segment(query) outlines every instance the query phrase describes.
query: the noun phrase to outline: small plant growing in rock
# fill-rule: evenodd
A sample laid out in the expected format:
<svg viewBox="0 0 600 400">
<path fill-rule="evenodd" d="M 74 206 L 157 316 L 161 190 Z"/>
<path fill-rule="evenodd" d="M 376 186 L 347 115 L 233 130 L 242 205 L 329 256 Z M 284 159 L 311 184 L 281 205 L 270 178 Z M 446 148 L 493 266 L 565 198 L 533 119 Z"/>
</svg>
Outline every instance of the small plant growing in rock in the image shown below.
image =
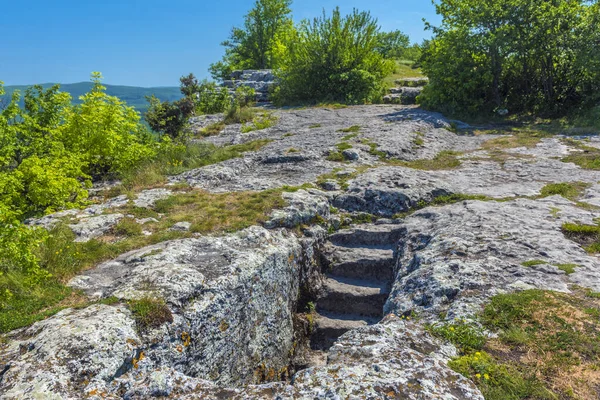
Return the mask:
<svg viewBox="0 0 600 400">
<path fill-rule="evenodd" d="M 533 267 L 539 265 L 547 264 L 547 262 L 543 260 L 530 260 L 522 263 L 522 266 L 527 267 Z"/>
<path fill-rule="evenodd" d="M 149 296 L 136 300 L 132 300 L 128 302 L 129 307 L 141 331 L 159 327 L 163 324 L 173 322 L 173 316 L 164 299 Z"/>
<path fill-rule="evenodd" d="M 360 132 L 361 127 L 357 125 L 356 125 L 338 130 L 338 132 L 347 133 L 356 133 Z"/>
<path fill-rule="evenodd" d="M 591 225 L 571 223 L 565 223 L 562 227 L 563 234 L 569 238 L 584 246 L 585 250 L 589 253 L 600 253 L 600 224 L 596 225 Z"/>
</svg>

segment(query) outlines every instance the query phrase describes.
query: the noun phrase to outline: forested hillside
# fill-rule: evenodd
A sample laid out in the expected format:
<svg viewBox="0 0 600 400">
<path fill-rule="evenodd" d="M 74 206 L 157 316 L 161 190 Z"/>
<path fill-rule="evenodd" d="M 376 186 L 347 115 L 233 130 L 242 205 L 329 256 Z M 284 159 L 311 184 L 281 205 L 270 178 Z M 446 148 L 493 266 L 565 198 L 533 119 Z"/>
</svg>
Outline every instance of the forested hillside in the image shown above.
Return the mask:
<svg viewBox="0 0 600 400">
<path fill-rule="evenodd" d="M 106 92 L 109 96 L 115 96 L 142 113 L 148 109 L 148 102 L 145 96 L 154 96 L 162 101 L 175 101 L 183 97 L 178 87 L 152 87 L 148 88 L 140 87 L 105 84 Z M 82 82 L 70 84 L 61 84 L 61 91 L 71 94 L 74 104 L 80 104 L 82 100 L 79 98 L 89 92 L 93 87 L 93 83 L 89 82 Z M 16 90 L 23 92 L 31 85 L 10 85 L 4 87 L 8 98 Z M 45 89 L 52 87 L 55 83 L 45 83 L 40 85 Z M 23 100 L 19 104 L 23 107 Z"/>
</svg>

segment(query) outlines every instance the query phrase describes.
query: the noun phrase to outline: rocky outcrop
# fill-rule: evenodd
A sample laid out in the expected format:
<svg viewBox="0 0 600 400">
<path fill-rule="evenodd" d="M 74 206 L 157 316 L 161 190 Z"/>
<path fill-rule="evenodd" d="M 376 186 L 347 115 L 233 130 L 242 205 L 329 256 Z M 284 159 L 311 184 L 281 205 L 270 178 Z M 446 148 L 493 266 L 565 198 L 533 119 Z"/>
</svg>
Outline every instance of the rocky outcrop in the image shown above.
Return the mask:
<svg viewBox="0 0 600 400">
<path fill-rule="evenodd" d="M 255 226 L 234 235 L 217 238 L 201 238 L 168 242 L 126 254 L 73 279 L 69 285 L 82 290 L 93 299 L 115 298 L 122 302 L 152 296 L 165 298 L 174 320 L 146 332 L 140 332 L 131 313 L 121 304 L 89 307 L 83 310 L 66 310 L 23 331 L 13 333 L 10 345 L 0 352 L 0 356 L 8 365 L 1 382 L 5 398 L 24 398 L 42 394 L 52 388 L 52 393 L 61 398 L 80 398 L 82 393 L 115 395 L 127 392 L 136 381 L 162 368 L 164 374 L 181 374 L 226 385 L 259 382 L 264 379 L 285 376 L 294 350 L 293 318 L 302 278 L 307 279 L 314 254 L 313 248 L 324 234 L 316 230 L 310 239 L 300 239 L 282 230 L 270 231 Z M 174 387 L 166 388 L 168 394 Z"/>
<path fill-rule="evenodd" d="M 384 96 L 383 101 L 388 104 L 398 104 L 409 105 L 417 103 L 417 98 L 421 93 L 423 89 L 429 82 L 427 78 L 407 78 L 394 81 L 397 87 L 390 88 L 388 95 Z"/>
<path fill-rule="evenodd" d="M 247 87 L 255 90 L 256 97 L 256 101 L 261 102 L 265 102 L 269 100 L 270 91 L 276 83 L 276 78 L 272 70 L 245 70 L 241 71 L 234 71 L 231 75 L 231 80 L 225 80 L 222 85 L 234 91 L 239 87 Z"/>
<path fill-rule="evenodd" d="M 489 298 L 497 294 L 526 289 L 539 289 L 569 292 L 573 284 L 600 292 L 600 260 L 595 256 L 589 255 L 576 243 L 565 237 L 561 230 L 562 223 L 578 221 L 585 224 L 593 224 L 600 212 L 583 210 L 558 195 L 542 200 L 517 199 L 509 202 L 494 202 L 468 201 L 437 208 L 430 208 L 418 212 L 406 219 L 402 226 L 406 230 L 400 241 L 399 255 L 396 266 L 397 279 L 386 307 L 387 312 L 405 314 L 415 311 L 425 320 L 438 321 L 442 314 L 449 320 L 469 318 L 477 313 Z M 568 275 L 557 267 L 566 264 L 576 265 L 575 273 Z M 538 265 L 526 266 L 530 260 L 541 260 Z"/>
<path fill-rule="evenodd" d="M 69 210 L 50 214 L 41 218 L 28 220 L 27 223 L 31 225 L 40 226 L 46 229 L 50 230 L 62 223 L 70 227 L 76 237 L 75 242 L 86 242 L 110 232 L 113 227 L 126 216 L 120 213 L 110 212 L 111 209 L 116 209 L 131 204 L 136 207 L 145 208 L 150 208 L 159 200 L 169 197 L 174 193 L 171 190 L 163 188 L 155 189 L 145 190 L 135 195 L 135 198 L 131 200 L 125 195 L 121 195 L 113 198 L 107 201 L 92 205 L 80 210 Z"/>
<path fill-rule="evenodd" d="M 205 139 L 217 145 L 236 144 L 258 139 L 272 140 L 266 147 L 239 158 L 196 169 L 171 178 L 171 184 L 185 182 L 197 189 L 218 193 L 281 188 L 286 205 L 272 213 L 263 224 L 236 233 L 169 241 L 124 254 L 75 276 L 69 283 L 92 301 L 86 308 L 66 309 L 25 329 L 11 332 L 0 345 L 0 398 L 125 399 L 226 399 L 484 399 L 475 385 L 446 366 L 458 350 L 428 333 L 425 324 L 472 318 L 496 294 L 536 288 L 568 292 L 579 286 L 600 292 L 600 260 L 564 235 L 560 228 L 566 221 L 595 225 L 600 217 L 600 174 L 560 160 L 578 149 L 560 137 L 548 137 L 529 147 L 489 150 L 481 146 L 494 136 L 457 135 L 449 131 L 450 120 L 413 107 L 387 106 L 277 110 L 278 124 L 268 129 L 243 134 L 236 127 Z M 75 231 L 86 224 L 90 227 L 80 238 L 90 237 L 119 216 L 112 210 L 129 202 L 124 196 L 81 210 L 71 210 L 32 222 L 46 227 L 64 219 Z M 163 298 L 172 317 L 153 327 L 143 329 L 126 303 L 150 297 Z M 433 160 L 441 151 L 453 151 L 462 164 L 453 169 L 422 170 L 410 168 L 412 160 Z M 583 181 L 580 203 L 557 196 L 539 197 L 546 184 Z M 170 189 L 141 192 L 133 202 L 140 207 L 152 207 L 153 200 L 171 195 Z M 461 201 L 441 206 L 427 205 L 437 197 L 451 194 L 482 195 L 481 200 Z M 575 272 L 567 274 L 559 266 L 571 265 Z M 600 142 L 594 137 L 585 143 L 594 147 Z M 342 152 L 341 162 L 330 156 Z"/>
</svg>

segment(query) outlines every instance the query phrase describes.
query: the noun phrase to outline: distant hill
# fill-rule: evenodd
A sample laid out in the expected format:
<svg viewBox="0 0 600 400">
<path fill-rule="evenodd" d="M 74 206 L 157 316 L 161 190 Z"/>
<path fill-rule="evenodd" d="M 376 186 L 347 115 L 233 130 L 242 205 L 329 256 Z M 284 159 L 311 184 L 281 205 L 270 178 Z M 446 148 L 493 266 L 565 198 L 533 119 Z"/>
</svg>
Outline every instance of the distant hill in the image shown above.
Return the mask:
<svg viewBox="0 0 600 400">
<path fill-rule="evenodd" d="M 129 86 L 110 85 L 106 84 L 107 94 L 118 97 L 129 105 L 134 107 L 143 114 L 147 110 L 148 104 L 145 97 L 153 94 L 162 101 L 175 101 L 183 97 L 182 96 L 178 87 L 153 87 L 149 88 Z M 93 85 L 90 81 L 71 84 L 61 84 L 61 91 L 70 93 L 75 104 L 80 103 L 79 97 L 90 91 Z M 18 85 L 14 86 L 5 86 L 5 90 L 9 96 L 16 90 L 20 90 L 22 95 L 29 85 Z M 51 87 L 53 83 L 41 84 L 45 88 Z"/>
</svg>

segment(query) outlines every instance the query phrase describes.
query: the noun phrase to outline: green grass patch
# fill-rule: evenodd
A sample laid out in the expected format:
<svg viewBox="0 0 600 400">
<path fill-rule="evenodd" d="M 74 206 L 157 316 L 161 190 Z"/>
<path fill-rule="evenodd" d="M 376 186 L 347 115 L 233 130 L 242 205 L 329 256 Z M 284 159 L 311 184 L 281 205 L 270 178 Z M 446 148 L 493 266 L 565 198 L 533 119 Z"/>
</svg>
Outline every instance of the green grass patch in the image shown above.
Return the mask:
<svg viewBox="0 0 600 400">
<path fill-rule="evenodd" d="M 521 265 L 525 267 L 531 267 L 539 265 L 547 264 L 549 263 L 543 260 L 534 259 L 536 260 L 531 260 L 523 262 L 522 263 Z"/>
<path fill-rule="evenodd" d="M 396 85 L 395 81 L 400 79 L 409 78 L 423 78 L 424 76 L 420 69 L 414 67 L 414 62 L 406 60 L 396 60 L 396 65 L 393 73 L 384 78 L 384 85 L 388 87 L 395 87 Z"/>
<path fill-rule="evenodd" d="M 185 146 L 176 147 L 160 154 L 158 158 L 135 169 L 130 171 L 123 176 L 122 184 L 107 191 L 106 195 L 111 197 L 133 191 L 163 186 L 167 181 L 168 176 L 182 173 L 189 170 L 225 161 L 229 159 L 241 157 L 245 152 L 258 150 L 272 141 L 267 139 L 261 139 L 242 144 L 226 146 L 217 146 L 208 142 L 192 143 Z"/>
<path fill-rule="evenodd" d="M 310 129 L 314 129 L 322 127 L 322 125 L 320 124 L 312 124 L 314 125 L 310 125 L 309 128 Z"/>
<path fill-rule="evenodd" d="M 340 129 L 336 132 L 349 133 L 356 133 L 360 132 L 361 128 L 360 126 L 356 125 L 346 128 Z"/>
<path fill-rule="evenodd" d="M 552 136 L 544 132 L 530 131 L 527 132 L 519 132 L 513 133 L 509 136 L 503 136 L 486 141 L 482 146 L 483 149 L 488 150 L 510 149 L 523 147 L 528 148 L 534 148 L 540 143 L 543 138 Z"/>
<path fill-rule="evenodd" d="M 151 328 L 155 328 L 159 327 L 163 324 L 173 322 L 173 315 L 163 299 L 156 297 L 145 297 L 143 298 L 129 301 L 128 305 L 136 321 L 139 330 L 143 332 Z"/>
<path fill-rule="evenodd" d="M 358 135 L 358 133 L 355 133 L 347 135 L 342 138 L 343 141 L 348 141 L 353 139 L 357 137 Z"/>
<path fill-rule="evenodd" d="M 590 185 L 590 184 L 582 182 L 571 182 L 567 183 L 555 183 L 546 185 L 541 191 L 541 197 L 547 197 L 555 195 L 559 195 L 565 198 L 570 200 L 575 201 L 580 198 L 582 194 Z"/>
<path fill-rule="evenodd" d="M 463 153 L 452 151 L 442 151 L 432 159 L 423 159 L 411 161 L 406 161 L 394 159 L 387 159 L 381 160 L 388 164 L 393 165 L 401 166 L 414 169 L 434 171 L 435 170 L 447 170 L 459 168 L 461 166 L 461 162 L 457 157 Z"/>
<path fill-rule="evenodd" d="M 598 365 L 600 358 L 600 294 L 575 288 L 571 294 L 537 290 L 530 290 L 493 296 L 477 319 L 478 324 L 454 323 L 429 328 L 432 333 L 455 344 L 461 352 L 460 356 L 450 361 L 448 366 L 475 382 L 486 399 L 593 399 L 597 398 L 600 369 Z M 483 335 L 478 325 L 498 335 L 492 336 Z M 558 265 L 570 271 L 577 266 Z"/>
<path fill-rule="evenodd" d="M 567 263 L 563 264 L 555 264 L 555 266 L 559 269 L 563 271 L 568 275 L 573 274 L 579 266 L 579 265 L 571 263 Z"/>
<path fill-rule="evenodd" d="M 256 116 L 258 111 L 255 108 L 234 106 L 229 108 L 226 112 L 224 118 L 223 123 L 227 125 L 236 124 L 244 124 L 252 122 Z"/>
<path fill-rule="evenodd" d="M 584 169 L 591 170 L 600 170 L 600 149 L 583 145 L 577 142 L 577 145 L 580 150 L 579 152 L 575 152 L 566 157 L 563 158 L 562 161 L 568 163 L 573 163 Z"/>
<path fill-rule="evenodd" d="M 222 122 L 216 122 L 209 125 L 203 128 L 198 132 L 198 136 L 205 137 L 213 136 L 218 134 L 224 130 L 226 125 L 225 123 L 221 121 Z"/>
<path fill-rule="evenodd" d="M 455 345 L 463 351 L 466 352 L 481 350 L 486 342 L 486 338 L 481 329 L 476 326 L 465 321 L 457 321 L 457 322 L 433 326 L 429 326 L 428 330 L 437 336 L 442 337 Z"/>
<path fill-rule="evenodd" d="M 241 133 L 248 133 L 254 131 L 263 130 L 269 128 L 273 126 L 278 122 L 278 118 L 270 114 L 265 112 L 253 118 L 251 122 L 243 125 L 241 129 Z"/>
<path fill-rule="evenodd" d="M 161 230 L 183 221 L 192 222 L 191 232 L 197 233 L 232 232 L 238 231 L 247 227 L 265 222 L 274 209 L 284 207 L 286 203 L 282 196 L 283 189 L 273 189 L 260 192 L 238 192 L 214 194 L 202 191 L 195 191 L 188 193 L 174 195 L 166 199 L 160 200 L 155 204 L 155 210 L 166 215 L 155 229 Z"/>
<path fill-rule="evenodd" d="M 347 161 L 347 160 L 346 156 L 342 153 L 346 150 L 352 149 L 353 147 L 352 145 L 344 141 L 342 141 L 336 145 L 337 151 L 330 152 L 326 159 L 330 161 L 339 162 L 343 162 Z"/>
<path fill-rule="evenodd" d="M 118 222 L 112 229 L 112 233 L 118 236 L 125 236 L 129 237 L 142 235 L 142 226 L 136 222 L 134 218 L 125 217 Z"/>
<path fill-rule="evenodd" d="M 347 190 L 349 186 L 349 181 L 355 178 L 359 175 L 365 172 L 372 167 L 366 166 L 359 166 L 354 169 L 351 173 L 342 173 L 342 171 L 346 171 L 342 168 L 335 168 L 332 172 L 322 175 L 318 177 L 316 182 L 318 186 L 322 186 L 328 181 L 336 181 L 340 185 L 342 189 Z"/>
<path fill-rule="evenodd" d="M 562 227 L 562 231 L 569 239 L 573 240 L 582 245 L 587 252 L 593 254 L 600 253 L 600 224 L 594 225 L 590 225 L 574 223 L 565 223 Z"/>
<path fill-rule="evenodd" d="M 482 392 L 486 400 L 550 399 L 554 400 L 558 398 L 539 380 L 534 376 L 518 369 L 509 364 L 503 364 L 496 361 L 492 356 L 485 352 L 478 352 L 464 355 L 449 362 L 448 366 L 464 376 L 471 379 L 479 388 Z"/>
</svg>

